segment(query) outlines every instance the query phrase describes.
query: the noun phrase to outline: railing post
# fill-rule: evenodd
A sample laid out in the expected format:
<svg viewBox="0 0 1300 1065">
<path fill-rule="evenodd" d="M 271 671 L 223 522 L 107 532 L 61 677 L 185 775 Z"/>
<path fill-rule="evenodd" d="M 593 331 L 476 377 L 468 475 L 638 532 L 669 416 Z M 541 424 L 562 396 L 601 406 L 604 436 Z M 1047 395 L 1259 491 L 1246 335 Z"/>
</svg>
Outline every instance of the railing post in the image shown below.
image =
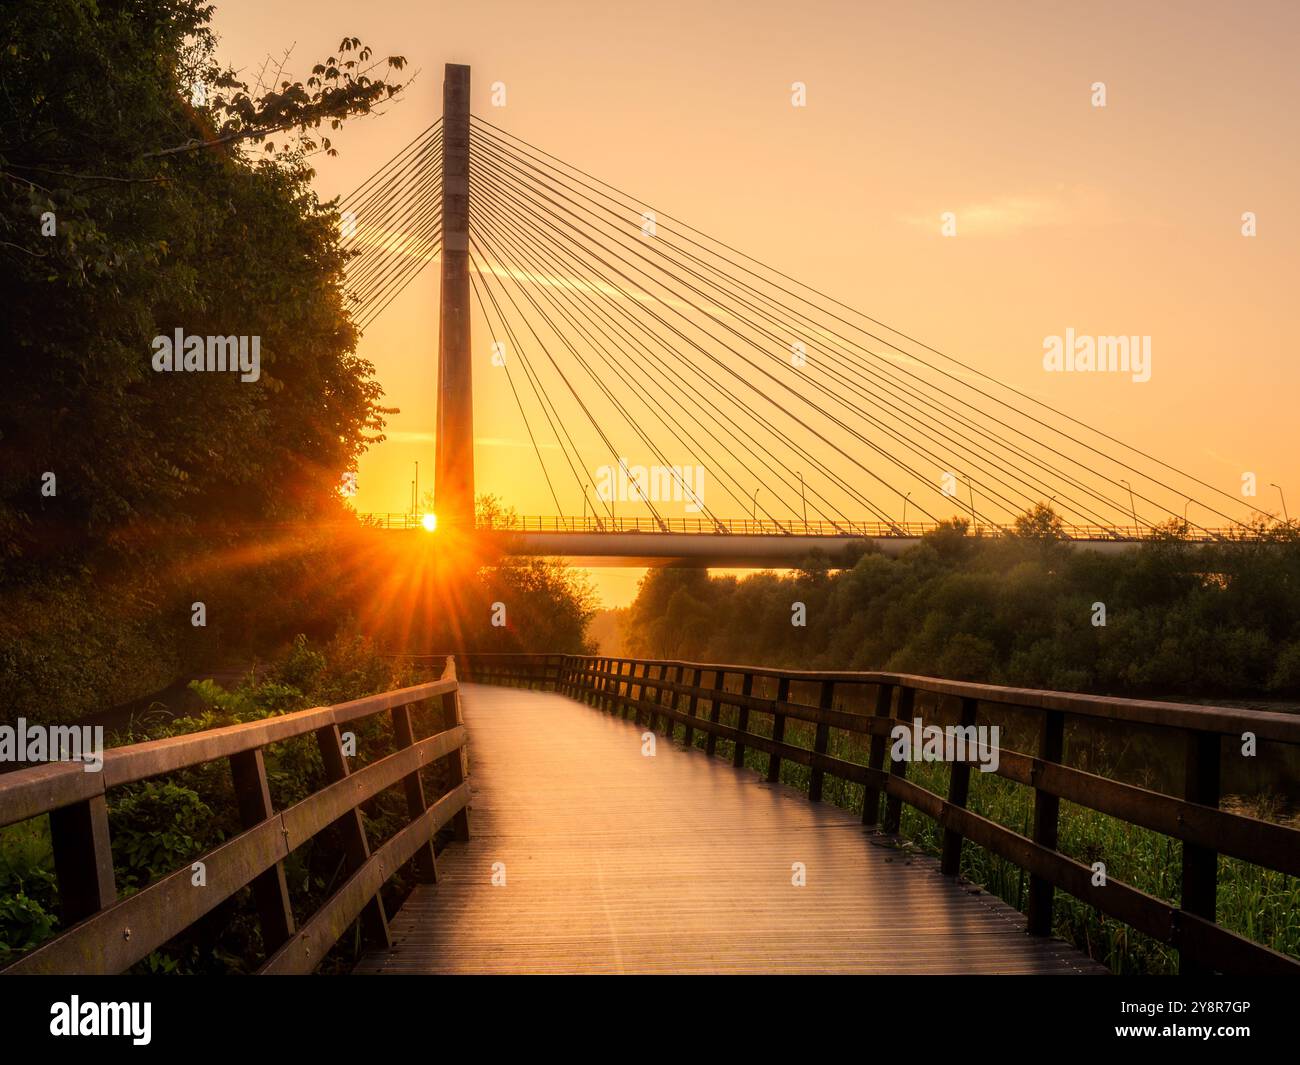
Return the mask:
<svg viewBox="0 0 1300 1065">
<path fill-rule="evenodd" d="M 715 724 L 719 722 L 720 708 L 719 694 L 725 691 L 725 682 L 726 672 L 721 669 L 715 669 L 715 677 L 708 720 Z M 706 739 L 706 752 L 710 757 L 715 754 L 717 737 L 715 732 L 710 730 Z"/>
<path fill-rule="evenodd" d="M 882 829 L 885 834 L 894 835 L 899 832 L 901 824 L 901 809 L 902 801 L 899 796 L 886 793 L 885 812 Z M 910 727 L 915 701 L 915 689 L 902 686 L 899 690 L 897 713 L 898 720 Z M 907 760 L 897 760 L 890 758 L 889 775 L 905 779 L 907 770 Z"/>
<path fill-rule="evenodd" d="M 427 805 L 419 768 L 402 779 L 408 810 L 408 823 L 417 819 L 426 811 Z M 392 707 L 391 714 L 394 729 L 395 745 L 397 750 L 412 746 L 415 741 L 410 704 Z M 416 881 L 424 883 L 433 883 L 437 881 L 437 871 L 434 846 L 432 838 L 418 849 L 413 857 L 413 865 Z"/>
<path fill-rule="evenodd" d="M 362 867 L 371 855 L 361 810 L 354 806 L 333 823 L 342 840 L 347 871 L 351 873 Z M 350 775 L 339 729 L 335 723 L 315 731 L 326 778 L 331 784 L 340 781 Z M 364 939 L 384 949 L 391 949 L 391 939 L 381 896 L 377 894 L 366 903 L 361 913 L 361 921 Z"/>
<path fill-rule="evenodd" d="M 655 679 L 656 666 L 648 663 L 645 668 L 643 676 L 648 681 Z M 655 723 L 655 711 L 651 708 L 645 710 L 647 722 L 647 727 L 653 731 Z M 641 700 L 651 700 L 647 689 L 653 687 L 647 683 L 641 686 Z M 641 711 L 639 709 L 637 723 L 641 723 L 640 715 Z M 656 697 L 659 690 L 655 687 Z"/>
<path fill-rule="evenodd" d="M 737 719 L 737 731 L 743 733 L 748 731 L 749 709 L 748 705 L 739 705 Z M 742 767 L 744 763 L 745 744 L 737 739 L 734 744 L 733 759 L 732 763 L 734 767 Z M 745 672 L 742 686 L 742 695 L 747 698 L 751 696 L 753 687 L 754 677 L 753 672 Z"/>
<path fill-rule="evenodd" d="M 623 669 L 624 661 L 621 657 L 615 660 L 611 688 L 611 699 L 609 708 L 611 713 L 617 716 L 622 714 L 624 704 L 623 685 Z"/>
<path fill-rule="evenodd" d="M 645 697 L 646 692 L 645 677 L 650 674 L 650 663 L 644 662 L 632 662 L 632 674 L 628 682 L 628 709 L 634 723 L 641 724 L 641 706 L 637 704 Z M 634 686 L 636 694 L 631 693 Z M 640 677 L 637 674 L 637 670 L 641 671 Z"/>
<path fill-rule="evenodd" d="M 266 954 L 270 955 L 291 938 L 296 929 L 283 864 L 277 862 L 253 879 L 251 885 Z M 232 755 L 229 759 L 235 795 L 241 826 L 247 830 L 274 816 L 262 749 L 255 748 Z"/>
<path fill-rule="evenodd" d="M 690 718 L 696 718 L 698 705 L 698 692 L 702 671 L 698 666 L 692 669 L 691 693 L 689 697 L 687 711 Z M 684 745 L 689 748 L 693 747 L 693 741 L 694 729 L 693 725 L 688 723 L 684 727 Z"/>
<path fill-rule="evenodd" d="M 1216 808 L 1220 801 L 1220 774 L 1221 736 L 1217 733 L 1188 730 L 1186 734 L 1184 797 L 1187 801 Z M 1217 917 L 1217 852 L 1184 841 L 1182 848 L 1181 911 L 1215 922 Z M 1185 957 L 1180 946 L 1179 975 L 1208 975 L 1214 970 Z"/>
<path fill-rule="evenodd" d="M 639 703 L 647 700 L 647 682 L 651 677 L 652 665 L 648 662 L 642 664 L 641 682 L 638 686 L 637 699 Z M 651 712 L 643 710 L 642 706 L 636 705 L 634 719 L 636 726 L 641 726 L 643 713 L 652 718 Z"/>
<path fill-rule="evenodd" d="M 108 822 L 106 799 L 101 793 L 79 803 L 52 810 L 49 814 L 52 847 L 58 886 L 60 909 L 64 925 L 69 926 L 116 902 L 116 891 Z"/>
<path fill-rule="evenodd" d="M 955 761 L 951 764 L 948 803 L 963 809 L 967 806 L 971 766 L 969 761 Z M 941 862 L 941 874 L 955 877 L 959 870 L 963 837 L 957 829 L 945 828 L 942 839 Z M 962 698 L 959 726 L 963 728 L 975 726 L 978 704 L 977 700 L 972 698 Z"/>
<path fill-rule="evenodd" d="M 464 723 L 460 705 L 458 688 L 441 696 L 443 713 L 443 730 L 450 729 Z M 465 782 L 467 753 L 463 746 L 442 760 L 449 770 L 450 786 L 452 790 Z M 470 840 L 470 828 L 467 807 L 463 807 L 454 816 L 452 822 L 454 837 L 457 841 L 464 842 Z"/>
<path fill-rule="evenodd" d="M 1054 887 L 1050 880 L 1031 874 L 1028 897 L 1028 931 L 1031 935 L 1050 936 L 1052 928 Z M 1040 789 L 1035 782 L 1033 841 L 1055 851 L 1058 842 L 1059 798 Z M 1043 711 L 1038 758 L 1045 762 L 1060 763 L 1063 754 L 1064 714 L 1060 711 Z"/>
<path fill-rule="evenodd" d="M 655 690 L 655 706 L 664 706 L 665 691 L 662 683 L 667 679 L 668 668 L 666 665 L 660 664 L 656 678 L 659 682 Z M 651 709 L 649 716 L 649 728 L 651 732 L 658 731 L 658 720 L 664 716 Z"/>
<path fill-rule="evenodd" d="M 675 738 L 676 722 L 675 717 L 669 716 L 665 720 L 667 737 L 671 740 Z M 678 664 L 673 667 L 671 684 L 680 685 L 682 677 L 682 666 Z M 673 712 L 677 712 L 679 700 L 679 693 L 674 690 L 669 692 L 669 706 Z"/>
<path fill-rule="evenodd" d="M 611 710 L 612 704 L 611 693 L 612 675 L 614 671 L 614 658 L 605 658 L 604 675 L 600 680 L 600 690 L 601 694 L 599 704 L 601 711 L 607 713 Z"/>
<path fill-rule="evenodd" d="M 865 788 L 861 822 L 866 825 L 880 825 L 880 789 L 868 783 Z M 889 744 L 889 736 L 873 733 L 871 737 L 868 765 L 871 770 L 883 771 Z M 892 715 L 892 706 L 894 685 L 881 683 L 878 687 L 875 714 L 876 719 L 889 719 Z"/>
<path fill-rule="evenodd" d="M 774 709 L 772 740 L 776 743 L 782 743 L 784 739 L 786 716 L 777 709 Z M 778 753 L 772 753 L 769 757 L 768 769 L 766 779 L 770 783 L 778 783 L 780 775 L 781 757 Z M 778 705 L 787 703 L 789 698 L 790 681 L 788 677 L 781 677 L 778 681 L 778 688 L 775 701 Z"/>
<path fill-rule="evenodd" d="M 809 800 L 820 801 L 822 797 L 824 777 L 824 770 L 815 766 L 811 768 L 809 784 Z M 829 739 L 829 725 L 820 721 L 816 723 L 814 742 L 814 753 L 826 755 Z M 821 684 L 819 706 L 823 710 L 830 710 L 833 705 L 834 681 L 824 680 Z"/>
</svg>

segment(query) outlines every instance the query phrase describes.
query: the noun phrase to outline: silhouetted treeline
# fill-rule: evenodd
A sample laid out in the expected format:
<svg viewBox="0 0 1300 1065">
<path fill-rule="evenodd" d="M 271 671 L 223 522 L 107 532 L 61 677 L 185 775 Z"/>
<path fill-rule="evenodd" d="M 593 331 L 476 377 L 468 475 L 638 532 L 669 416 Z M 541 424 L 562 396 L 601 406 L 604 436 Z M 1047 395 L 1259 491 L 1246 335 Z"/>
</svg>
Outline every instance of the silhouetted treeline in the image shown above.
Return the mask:
<svg viewBox="0 0 1300 1065">
<path fill-rule="evenodd" d="M 1257 530 L 1263 539 L 1205 545 L 1186 543 L 1174 527 L 1131 553 L 1107 554 L 1072 548 L 1059 541 L 1054 517 L 1042 506 L 1020 522 L 1020 536 L 992 539 L 966 535 L 965 521 L 955 520 L 898 558 L 865 553 L 851 569 L 827 572 L 826 560 L 810 559 L 805 568 L 788 576 L 710 577 L 703 571 L 670 568 L 650 571 L 624 623 L 631 654 L 803 668 L 884 669 L 994 683 L 1077 691 L 1289 696 L 1300 692 L 1300 531 L 1293 525 Z M 801 602 L 805 625 L 794 625 Z"/>
</svg>

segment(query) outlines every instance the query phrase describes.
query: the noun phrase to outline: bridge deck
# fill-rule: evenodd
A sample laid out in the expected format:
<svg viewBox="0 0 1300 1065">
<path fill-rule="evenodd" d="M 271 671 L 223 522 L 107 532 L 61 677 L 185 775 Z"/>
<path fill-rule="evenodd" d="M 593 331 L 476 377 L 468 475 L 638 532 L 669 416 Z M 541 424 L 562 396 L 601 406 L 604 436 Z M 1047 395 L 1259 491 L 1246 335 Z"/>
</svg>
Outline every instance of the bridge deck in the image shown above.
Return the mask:
<svg viewBox="0 0 1300 1065">
<path fill-rule="evenodd" d="M 559 695 L 525 690 L 465 684 L 462 707 L 470 740 L 471 842 L 450 845 L 439 858 L 439 884 L 418 887 L 392 921 L 394 948 L 362 959 L 357 973 L 598 973 L 653 972 L 1073 973 L 1102 971 L 1063 942 L 1027 937 L 1024 917 L 1000 901 L 942 878 L 932 860 L 907 858 L 870 840 L 856 817 L 695 751 L 684 750 L 658 735 L 656 757 L 642 756 L 639 728 Z M 795 861 L 807 867 L 805 888 L 790 883 Z M 493 863 L 505 863 L 506 886 L 492 886 Z"/>
</svg>

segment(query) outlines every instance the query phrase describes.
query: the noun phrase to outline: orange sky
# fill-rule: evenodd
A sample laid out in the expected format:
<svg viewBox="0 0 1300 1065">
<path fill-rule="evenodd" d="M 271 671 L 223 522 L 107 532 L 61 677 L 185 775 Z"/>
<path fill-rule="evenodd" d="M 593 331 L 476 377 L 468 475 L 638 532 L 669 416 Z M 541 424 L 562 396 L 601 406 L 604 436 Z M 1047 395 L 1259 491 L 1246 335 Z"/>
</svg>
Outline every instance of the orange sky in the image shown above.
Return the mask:
<svg viewBox="0 0 1300 1065">
<path fill-rule="evenodd" d="M 1300 512 L 1294 406 L 1300 375 L 1289 340 L 1297 331 L 1295 190 L 1300 187 L 1296 50 L 1300 17 L 1293 3 L 1123 3 L 679 3 L 355 3 L 223 0 L 214 15 L 223 58 L 253 78 L 265 55 L 295 46 L 288 71 L 301 77 L 345 35 L 359 36 L 380 54 L 403 53 L 418 76 L 402 102 L 334 137 L 341 157 L 316 159 L 321 196 L 349 192 L 439 114 L 443 62 L 472 64 L 475 113 L 809 283 L 1214 484 L 1235 490 L 1243 470 L 1258 472 L 1261 509 L 1279 508 L 1272 481 L 1292 489 L 1291 510 Z M 431 486 L 437 339 L 436 271 L 430 268 L 375 324 L 361 342 L 394 407 L 387 441 L 361 460 L 357 509 L 405 511 L 414 461 L 420 460 L 422 488 Z M 527 515 L 555 512 L 508 391 L 476 366 L 476 472 L 478 483 Z M 1150 335 L 1152 380 L 1139 386 L 1118 375 L 1045 374 L 1042 339 L 1069 328 L 1081 333 Z M 631 600 L 636 573 L 603 570 L 597 580 L 606 606 Z M 792 81 L 808 84 L 808 107 L 790 107 Z M 491 107 L 488 86 L 506 83 L 507 107 Z M 1244 211 L 1256 212 L 1259 236 L 1240 236 Z M 1107 107 L 1091 107 L 1090 85 L 1106 82 Z M 940 236 L 940 215 L 956 214 L 958 237 Z"/>
</svg>

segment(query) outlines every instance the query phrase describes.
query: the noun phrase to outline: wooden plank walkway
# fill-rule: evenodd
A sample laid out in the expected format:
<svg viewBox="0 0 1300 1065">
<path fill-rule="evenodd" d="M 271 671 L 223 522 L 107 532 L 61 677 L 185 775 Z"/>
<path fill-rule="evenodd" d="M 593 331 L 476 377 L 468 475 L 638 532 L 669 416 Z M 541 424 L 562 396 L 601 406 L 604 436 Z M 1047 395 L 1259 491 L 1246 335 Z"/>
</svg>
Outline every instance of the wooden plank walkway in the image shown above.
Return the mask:
<svg viewBox="0 0 1300 1065">
<path fill-rule="evenodd" d="M 641 728 L 557 694 L 466 684 L 462 686 L 472 794 L 470 843 L 450 845 L 439 858 L 440 883 L 417 887 L 391 923 L 394 948 L 362 958 L 357 973 L 1094 973 L 1106 971 L 1060 941 L 1031 939 L 1023 915 L 996 899 L 941 877 L 936 861 L 908 858 L 871 840 L 854 815 L 802 795 L 658 736 L 655 757 L 641 754 Z M 806 887 L 791 884 L 796 861 L 806 867 Z M 494 863 L 504 863 L 506 886 L 492 885 Z"/>
</svg>

